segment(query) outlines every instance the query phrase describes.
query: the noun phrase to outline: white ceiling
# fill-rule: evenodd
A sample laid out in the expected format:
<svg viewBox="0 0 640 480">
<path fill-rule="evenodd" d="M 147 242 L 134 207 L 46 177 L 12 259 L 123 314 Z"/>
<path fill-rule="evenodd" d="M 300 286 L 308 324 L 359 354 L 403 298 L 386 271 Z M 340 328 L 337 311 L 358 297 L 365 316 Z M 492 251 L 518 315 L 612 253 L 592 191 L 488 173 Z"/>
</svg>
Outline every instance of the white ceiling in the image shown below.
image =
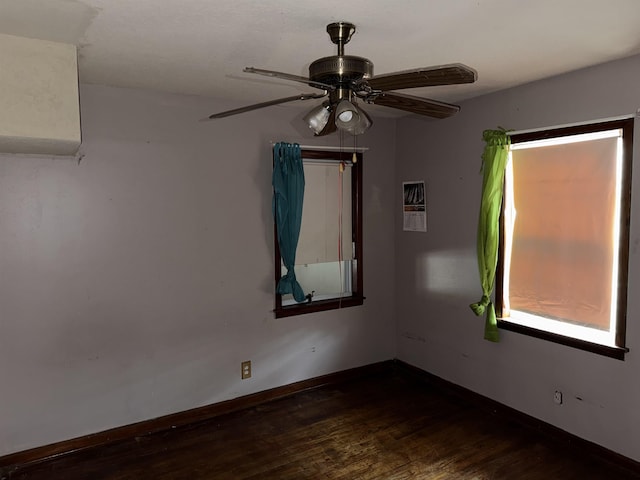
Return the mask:
<svg viewBox="0 0 640 480">
<path fill-rule="evenodd" d="M 347 54 L 365 56 L 374 62 L 376 74 L 427 66 L 460 62 L 477 69 L 480 80 L 475 84 L 412 90 L 407 93 L 453 102 L 549 76 L 640 53 L 640 0 L 315 0 L 0 0 L 0 33 L 71 43 L 78 46 L 81 82 L 148 89 L 225 98 L 236 106 L 318 90 L 299 84 L 242 73 L 243 66 L 251 66 L 306 76 L 309 62 L 324 56 L 335 55 L 336 51 L 324 29 L 328 23 L 341 20 L 356 23 L 357 31 L 345 50 Z"/>
</svg>

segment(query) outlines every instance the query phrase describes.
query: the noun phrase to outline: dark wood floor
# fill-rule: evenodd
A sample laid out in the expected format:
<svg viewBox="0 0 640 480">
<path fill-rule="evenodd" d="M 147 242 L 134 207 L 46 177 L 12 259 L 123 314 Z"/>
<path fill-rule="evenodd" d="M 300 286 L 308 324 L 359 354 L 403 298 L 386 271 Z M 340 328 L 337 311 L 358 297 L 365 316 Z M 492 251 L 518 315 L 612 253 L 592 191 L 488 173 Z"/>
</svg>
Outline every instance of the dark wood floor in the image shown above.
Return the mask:
<svg viewBox="0 0 640 480">
<path fill-rule="evenodd" d="M 53 480 L 198 479 L 345 479 L 373 479 L 380 480 L 425 479 L 481 480 L 490 479 L 553 479 L 574 480 L 640 478 L 631 472 L 619 470 L 527 427 L 503 419 L 453 394 L 398 369 L 392 369 L 387 374 L 304 392 L 193 425 L 117 443 L 106 447 L 85 450 L 5 473 L 7 479 Z"/>
</svg>

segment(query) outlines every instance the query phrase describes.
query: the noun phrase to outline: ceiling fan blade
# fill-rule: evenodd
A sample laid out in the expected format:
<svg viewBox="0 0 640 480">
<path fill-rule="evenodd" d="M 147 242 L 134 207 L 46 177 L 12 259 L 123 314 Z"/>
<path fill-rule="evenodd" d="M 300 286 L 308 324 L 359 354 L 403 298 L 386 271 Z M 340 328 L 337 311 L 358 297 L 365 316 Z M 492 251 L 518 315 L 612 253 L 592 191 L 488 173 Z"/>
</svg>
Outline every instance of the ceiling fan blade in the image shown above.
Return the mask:
<svg viewBox="0 0 640 480">
<path fill-rule="evenodd" d="M 272 77 L 303 83 L 313 87 L 319 88 L 332 91 L 336 89 L 335 85 L 331 85 L 324 83 L 311 80 L 309 78 L 286 73 L 268 70 L 253 68 L 255 67 L 246 67 L 242 70 L 247 73 L 252 73 L 270 77 Z"/>
<path fill-rule="evenodd" d="M 385 91 L 392 90 L 433 86 L 473 83 L 477 80 L 477 72 L 469 67 L 462 64 L 449 64 L 451 65 L 436 66 L 386 74 L 375 76 L 367 80 L 367 83 L 372 89 Z"/>
<path fill-rule="evenodd" d="M 222 118 L 270 106 L 289 102 L 297 100 L 305 100 L 322 98 L 326 96 L 326 92 L 325 94 L 301 94 L 294 96 L 277 99 L 230 110 L 214 114 L 200 120 L 204 121 Z"/>
<path fill-rule="evenodd" d="M 459 106 L 424 98 L 417 97 L 403 94 L 393 93 L 383 93 L 369 100 L 369 103 L 375 104 L 407 111 L 413 113 L 441 119 L 449 117 L 455 114 L 460 110 Z"/>
</svg>

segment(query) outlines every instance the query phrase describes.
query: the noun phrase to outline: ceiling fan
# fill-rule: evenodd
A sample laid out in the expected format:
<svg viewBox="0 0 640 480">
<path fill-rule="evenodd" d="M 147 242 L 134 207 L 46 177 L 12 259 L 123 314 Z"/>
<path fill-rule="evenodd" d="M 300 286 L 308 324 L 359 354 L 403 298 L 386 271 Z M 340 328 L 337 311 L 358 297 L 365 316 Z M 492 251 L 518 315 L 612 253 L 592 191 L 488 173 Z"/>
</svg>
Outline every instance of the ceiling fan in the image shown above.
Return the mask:
<svg viewBox="0 0 640 480">
<path fill-rule="evenodd" d="M 477 80 L 476 71 L 462 64 L 451 64 L 390 73 L 374 76 L 372 62 L 366 58 L 344 54 L 344 47 L 350 40 L 356 29 L 354 24 L 346 22 L 337 22 L 327 25 L 327 31 L 333 43 L 337 45 L 337 55 L 320 58 L 310 64 L 308 77 L 249 67 L 244 68 L 244 72 L 257 74 L 302 83 L 323 90 L 323 93 L 306 93 L 255 104 L 210 115 L 207 119 L 217 119 L 291 101 L 328 98 L 304 116 L 304 120 L 316 136 L 328 135 L 338 129 L 356 135 L 363 134 L 373 123 L 368 114 L 357 105 L 358 100 L 368 104 L 381 105 L 435 118 L 446 118 L 460 111 L 460 106 L 390 91 L 410 88 L 471 83 Z"/>
</svg>

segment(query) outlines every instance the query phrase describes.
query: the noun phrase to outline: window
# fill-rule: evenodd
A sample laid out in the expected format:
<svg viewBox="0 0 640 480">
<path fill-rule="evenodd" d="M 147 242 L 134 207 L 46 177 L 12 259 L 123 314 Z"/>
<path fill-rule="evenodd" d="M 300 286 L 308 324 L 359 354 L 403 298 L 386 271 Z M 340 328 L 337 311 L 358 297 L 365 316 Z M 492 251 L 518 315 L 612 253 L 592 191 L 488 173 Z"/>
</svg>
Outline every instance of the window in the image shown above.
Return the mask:
<svg viewBox="0 0 640 480">
<path fill-rule="evenodd" d="M 362 153 L 356 153 L 356 162 L 352 163 L 353 153 L 310 150 L 302 149 L 305 178 L 305 190 L 301 230 L 296 255 L 295 274 L 307 296 L 307 302 L 298 303 L 289 295 L 276 295 L 276 318 L 358 305 L 363 304 L 362 257 L 362 197 L 361 193 L 362 175 Z M 275 230 L 275 284 L 287 272 L 281 259 Z"/>
<path fill-rule="evenodd" d="M 625 336 L 632 152 L 633 118 L 513 135 L 505 182 L 496 295 L 500 327 L 621 359 L 626 351 Z"/>
</svg>

